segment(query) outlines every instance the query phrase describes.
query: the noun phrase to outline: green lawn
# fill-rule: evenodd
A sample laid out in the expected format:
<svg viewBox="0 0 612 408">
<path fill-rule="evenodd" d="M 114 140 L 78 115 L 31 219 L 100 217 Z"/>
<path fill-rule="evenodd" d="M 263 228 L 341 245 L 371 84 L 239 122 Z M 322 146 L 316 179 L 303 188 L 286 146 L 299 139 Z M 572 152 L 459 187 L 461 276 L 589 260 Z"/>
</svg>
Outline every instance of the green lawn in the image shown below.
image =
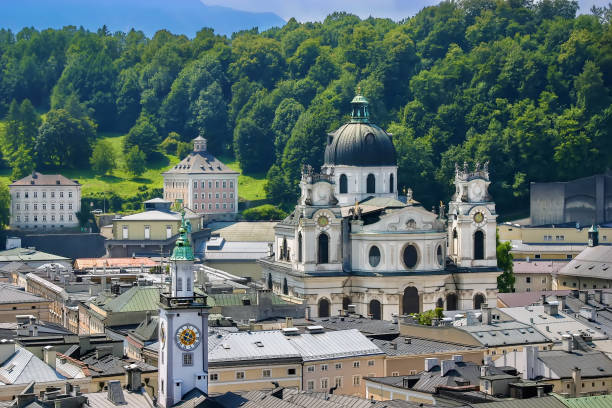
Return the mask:
<svg viewBox="0 0 612 408">
<path fill-rule="evenodd" d="M 150 189 L 163 187 L 163 180 L 162 173 L 178 162 L 178 157 L 172 155 L 160 154 L 154 160 L 147 162 L 147 170 L 140 177 L 134 177 L 124 170 L 125 162 L 122 146 L 125 135 L 109 133 L 104 133 L 99 137 L 106 140 L 112 145 L 117 159 L 116 168 L 110 174 L 103 176 L 95 175 L 91 169 L 84 169 L 80 170 L 68 169 L 58 171 L 67 177 L 78 180 L 82 185 L 82 195 L 86 196 L 98 193 L 113 192 L 122 197 L 130 197 L 139 193 L 138 186 L 145 185 Z M 265 175 L 248 176 L 240 174 L 239 179 L 239 198 L 250 201 L 265 199 L 264 186 L 266 182 Z M 11 184 L 10 169 L 0 170 L 0 182 Z M 221 160 L 234 170 L 241 172 L 237 161 Z M 3 124 L 0 120 L 0 131 Z"/>
<path fill-rule="evenodd" d="M 223 157 L 218 158 L 234 171 L 241 172 L 238 181 L 239 193 L 239 197 L 244 200 L 249 201 L 261 200 L 266 199 L 266 194 L 264 190 L 266 183 L 266 174 L 245 175 L 243 174 L 239 164 L 237 161 Z"/>
</svg>

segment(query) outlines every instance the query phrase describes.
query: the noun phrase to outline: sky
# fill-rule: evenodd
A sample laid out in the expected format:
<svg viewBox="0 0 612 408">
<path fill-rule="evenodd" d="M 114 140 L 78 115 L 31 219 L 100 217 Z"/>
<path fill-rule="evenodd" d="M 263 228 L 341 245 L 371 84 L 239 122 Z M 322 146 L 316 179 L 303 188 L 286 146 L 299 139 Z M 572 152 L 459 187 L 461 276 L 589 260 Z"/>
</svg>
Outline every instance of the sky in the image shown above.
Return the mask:
<svg viewBox="0 0 612 408">
<path fill-rule="evenodd" d="M 240 10 L 258 12 L 273 12 L 286 20 L 294 17 L 299 21 L 322 21 L 326 16 L 334 11 L 346 11 L 364 18 L 371 16 L 390 18 L 394 20 L 399 20 L 413 15 L 424 7 L 437 4 L 440 0 L 201 0 L 204 4 L 230 7 Z M 611 0 L 579 0 L 580 12 L 587 13 L 593 5 L 603 6 L 608 4 Z"/>
</svg>

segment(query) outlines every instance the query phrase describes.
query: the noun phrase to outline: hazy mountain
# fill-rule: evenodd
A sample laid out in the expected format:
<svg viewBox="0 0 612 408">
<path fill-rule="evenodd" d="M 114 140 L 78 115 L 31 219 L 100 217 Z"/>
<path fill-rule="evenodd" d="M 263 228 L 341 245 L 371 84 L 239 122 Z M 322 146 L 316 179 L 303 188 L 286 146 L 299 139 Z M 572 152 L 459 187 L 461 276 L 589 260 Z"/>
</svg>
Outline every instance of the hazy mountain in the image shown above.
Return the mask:
<svg viewBox="0 0 612 408">
<path fill-rule="evenodd" d="M 143 31 L 150 36 L 160 29 L 166 29 L 174 33 L 184 34 L 192 37 L 203 27 L 212 27 L 216 33 L 229 35 L 233 32 L 258 26 L 261 30 L 276 26 L 282 26 L 285 22 L 281 17 L 271 12 L 242 11 L 223 6 L 205 5 L 199 0 L 0 0 L 0 27 L 17 31 L 24 27 L 33 26 L 38 29 L 62 27 L 68 25 L 82 26 L 93 31 L 106 24 L 110 31 L 128 31 L 132 28 Z"/>
</svg>

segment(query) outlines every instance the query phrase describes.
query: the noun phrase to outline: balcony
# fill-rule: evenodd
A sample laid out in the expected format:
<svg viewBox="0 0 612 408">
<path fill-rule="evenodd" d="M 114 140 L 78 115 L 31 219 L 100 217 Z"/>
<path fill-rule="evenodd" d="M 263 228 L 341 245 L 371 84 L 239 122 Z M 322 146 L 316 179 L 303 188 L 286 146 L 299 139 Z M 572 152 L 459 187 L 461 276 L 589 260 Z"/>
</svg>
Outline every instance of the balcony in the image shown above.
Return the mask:
<svg viewBox="0 0 612 408">
<path fill-rule="evenodd" d="M 160 303 L 164 306 L 170 308 L 190 308 L 194 307 L 205 308 L 211 307 L 207 305 L 207 296 L 203 295 L 194 294 L 193 296 L 183 297 L 174 297 L 167 293 L 160 293 Z"/>
</svg>

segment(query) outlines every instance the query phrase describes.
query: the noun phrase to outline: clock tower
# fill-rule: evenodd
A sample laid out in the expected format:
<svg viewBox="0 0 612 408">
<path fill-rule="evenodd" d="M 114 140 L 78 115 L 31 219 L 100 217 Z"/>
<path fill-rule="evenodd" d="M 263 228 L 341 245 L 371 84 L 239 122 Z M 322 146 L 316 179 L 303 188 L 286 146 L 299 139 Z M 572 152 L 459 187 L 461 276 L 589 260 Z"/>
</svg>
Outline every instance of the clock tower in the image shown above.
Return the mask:
<svg viewBox="0 0 612 408">
<path fill-rule="evenodd" d="M 192 267 L 194 262 L 194 254 L 187 235 L 187 227 L 183 214 L 183 220 L 180 230 L 180 235 L 170 258 L 171 264 L 171 285 L 169 293 L 160 294 L 159 327 L 160 352 L 159 357 L 158 406 L 167 408 L 179 403 L 184 395 L 194 389 L 198 389 L 205 395 L 208 391 L 208 308 L 205 296 L 194 294 L 193 285 L 194 276 Z"/>
<path fill-rule="evenodd" d="M 448 240 L 448 253 L 458 267 L 474 268 L 481 267 L 497 267 L 496 254 L 496 220 L 497 216 L 494 203 L 488 192 L 490 181 L 487 161 L 482 167 L 478 162 L 473 170 L 468 169 L 468 163 L 464 163 L 462 170 L 457 164 L 455 170 L 455 193 L 449 205 Z"/>
</svg>

